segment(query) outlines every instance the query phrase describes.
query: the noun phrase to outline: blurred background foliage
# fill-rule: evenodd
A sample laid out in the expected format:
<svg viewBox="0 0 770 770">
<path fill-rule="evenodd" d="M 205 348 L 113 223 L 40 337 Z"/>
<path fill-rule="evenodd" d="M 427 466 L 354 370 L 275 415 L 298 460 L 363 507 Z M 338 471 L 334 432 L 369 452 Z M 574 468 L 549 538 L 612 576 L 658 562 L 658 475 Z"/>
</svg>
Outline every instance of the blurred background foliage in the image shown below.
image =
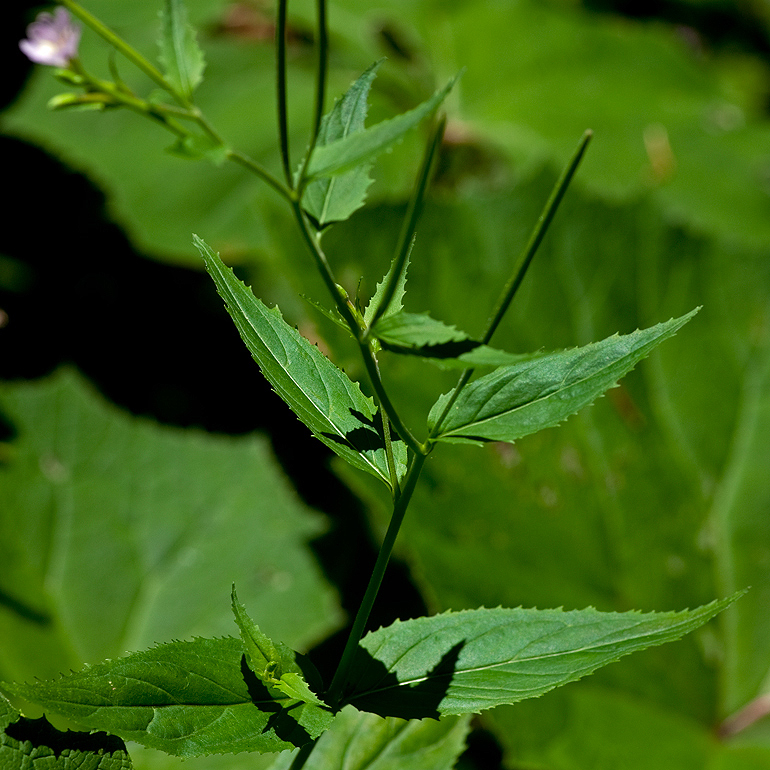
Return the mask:
<svg viewBox="0 0 770 770">
<path fill-rule="evenodd" d="M 770 689 L 770 7 L 765 0 L 604 1 L 338 0 L 329 4 L 332 44 L 329 94 L 338 94 L 376 58 L 389 57 L 374 84 L 370 123 L 412 106 L 463 67 L 466 72 L 446 103 L 450 124 L 414 251 L 405 306 L 477 333 L 557 174 L 588 126 L 596 132 L 586 160 L 494 345 L 514 351 L 577 345 L 704 307 L 694 320 L 597 404 L 561 426 L 508 446 L 444 447 L 431 456 L 372 624 L 434 611 L 486 605 L 648 610 L 690 607 L 750 585 L 750 593 L 713 625 L 683 641 L 629 657 L 581 683 L 477 718 L 461 766 L 583 770 L 589 768 L 749 770 L 770 767 L 770 720 L 761 718 Z M 297 295 L 328 301 L 280 200 L 239 169 L 182 160 L 163 150 L 172 142 L 154 126 L 128 113 L 46 112 L 46 100 L 63 89 L 43 68 L 31 71 L 15 47 L 37 8 L 18 3 L 3 31 L 7 76 L 0 140 L 7 197 L 0 238 L 0 375 L 11 382 L 0 390 L 5 427 L 1 479 L 0 676 L 21 679 L 123 652 L 125 645 L 187 635 L 225 633 L 229 584 L 226 540 L 200 535 L 195 523 L 238 514 L 242 554 L 233 563 L 258 622 L 307 650 L 326 672 L 338 656 L 343 612 L 354 611 L 388 512 L 381 489 L 330 459 L 261 381 L 191 247 L 192 231 L 207 239 L 266 302 L 274 303 L 354 377 L 363 374 L 346 339 Z M 187 0 L 209 64 L 198 102 L 230 142 L 276 170 L 272 5 L 266 1 Z M 417 132 L 377 164 L 368 207 L 325 235 L 325 247 L 348 292 L 365 298 L 387 268 L 423 139 Z M 313 3 L 303 0 L 290 6 L 290 120 L 293 158 L 300 160 L 309 127 L 313 72 Z M 421 362 L 384 354 L 383 370 L 396 402 L 419 435 L 428 407 L 455 379 Z M 153 59 L 158 10 L 153 3 L 89 0 L 86 6 Z M 108 51 L 87 32 L 80 51 L 87 68 L 106 76 Z M 121 77 L 144 94 L 152 86 L 119 62 Z M 185 567 L 189 542 L 214 573 Z M 110 606 L 110 635 L 87 615 Z M 267 530 L 277 539 L 263 557 L 256 549 Z M 142 755 L 138 765 L 171 767 L 162 757 Z M 288 578 L 267 557 L 286 553 Z M 129 542 L 119 561 L 105 546 Z M 244 757 L 222 760 L 233 768 L 254 762 Z M 42 382 L 63 363 L 71 368 Z"/>
</svg>

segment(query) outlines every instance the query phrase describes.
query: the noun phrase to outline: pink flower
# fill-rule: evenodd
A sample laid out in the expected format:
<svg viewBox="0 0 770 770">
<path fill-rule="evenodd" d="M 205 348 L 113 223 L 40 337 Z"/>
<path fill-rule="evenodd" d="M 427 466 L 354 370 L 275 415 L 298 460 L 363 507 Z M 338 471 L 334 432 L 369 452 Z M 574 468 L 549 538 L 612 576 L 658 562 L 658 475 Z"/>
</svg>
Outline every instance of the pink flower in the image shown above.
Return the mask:
<svg viewBox="0 0 770 770">
<path fill-rule="evenodd" d="M 80 28 L 73 23 L 66 9 L 58 7 L 53 14 L 47 13 L 40 13 L 35 21 L 27 27 L 27 39 L 20 41 L 19 46 L 23 53 L 32 61 L 41 64 L 63 68 L 67 68 L 71 60 L 77 56 L 77 49 L 80 38 Z"/>
</svg>

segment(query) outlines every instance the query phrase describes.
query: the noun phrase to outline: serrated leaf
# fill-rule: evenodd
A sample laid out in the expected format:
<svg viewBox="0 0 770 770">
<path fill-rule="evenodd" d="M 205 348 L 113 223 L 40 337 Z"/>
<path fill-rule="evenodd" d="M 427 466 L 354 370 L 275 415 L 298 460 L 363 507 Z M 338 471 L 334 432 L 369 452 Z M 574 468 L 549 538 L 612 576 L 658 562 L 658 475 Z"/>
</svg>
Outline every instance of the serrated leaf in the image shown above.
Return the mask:
<svg viewBox="0 0 770 770">
<path fill-rule="evenodd" d="M 351 706 L 347 706 L 337 716 L 332 726 L 320 739 L 304 766 L 304 770 L 329 770 L 334 767 L 349 770 L 452 770 L 463 749 L 469 726 L 469 717 L 446 717 L 439 720 L 413 720 L 408 722 L 394 718 L 385 719 L 373 714 L 358 711 Z M 269 770 L 289 770 L 296 754 L 286 754 L 278 758 Z"/>
<path fill-rule="evenodd" d="M 264 634 L 249 616 L 244 607 L 238 600 L 235 585 L 233 585 L 231 595 L 231 603 L 233 612 L 244 646 L 247 663 L 256 676 L 263 682 L 270 681 L 281 676 L 283 672 L 282 664 L 275 646 L 270 638 Z"/>
<path fill-rule="evenodd" d="M 388 306 L 381 315 L 382 320 L 403 310 L 403 299 L 405 295 L 407 275 L 410 263 L 411 253 L 414 243 L 413 239 L 406 257 L 401 274 L 398 279 L 395 290 Z M 397 257 L 394 257 L 388 271 L 381 282 L 376 285 L 375 292 L 372 296 L 364 312 L 364 319 L 367 325 L 371 323 L 384 296 L 385 292 L 396 266 Z"/>
<path fill-rule="evenodd" d="M 349 170 L 372 159 L 396 143 L 411 129 L 438 108 L 456 82 L 456 76 L 434 95 L 414 109 L 361 131 L 349 135 L 314 150 L 307 171 L 308 177 L 315 178 L 332 176 Z"/>
<path fill-rule="evenodd" d="M 260 630 L 248 614 L 244 606 L 238 600 L 234 584 L 231 595 L 232 607 L 236 622 L 240 630 L 247 663 L 258 679 L 270 688 L 274 688 L 288 697 L 319 706 L 326 706 L 310 689 L 302 674 L 302 670 L 296 662 L 298 654 L 280 642 L 274 642 Z M 310 666 L 309 661 L 305 661 L 306 666 Z"/>
<path fill-rule="evenodd" d="M 205 65 L 203 54 L 197 43 L 195 32 L 188 22 L 187 10 L 183 0 L 166 0 L 161 15 L 161 35 L 158 42 L 160 50 L 160 62 L 165 68 L 165 77 L 178 92 L 187 98 L 191 96 L 195 89 L 201 82 Z"/>
<path fill-rule="evenodd" d="M 334 222 L 345 220 L 364 204 L 367 189 L 373 181 L 369 174 L 371 160 L 339 176 L 316 179 L 307 186 L 302 199 L 303 208 L 312 217 L 319 228 Z M 317 141 L 316 149 L 364 130 L 364 124 L 368 109 L 368 95 L 377 71 L 382 62 L 378 61 L 361 75 L 335 104 L 331 111 L 323 117 Z"/>
<path fill-rule="evenodd" d="M 559 423 L 593 401 L 604 392 L 612 387 L 658 344 L 671 336 L 694 316 L 697 309 L 682 317 L 622 336 L 616 335 L 582 347 L 545 355 L 529 361 L 500 368 L 474 381 L 464 388 L 440 426 L 436 437 L 446 441 L 497 441 L 512 442 L 522 437 Z M 433 406 L 429 415 L 429 429 L 434 430 L 448 402 L 449 395 L 442 395 Z"/>
<path fill-rule="evenodd" d="M 183 757 L 246 751 L 271 752 L 294 748 L 316 738 L 328 728 L 334 718 L 330 711 L 275 694 L 257 679 L 245 663 L 241 640 L 233 638 L 200 639 L 168 643 L 112 661 L 107 661 L 53 681 L 43 681 L 32 684 L 3 684 L 3 689 L 61 715 L 85 729 L 102 730 L 145 746 Z"/>
<path fill-rule="evenodd" d="M 270 310 L 244 286 L 205 243 L 195 235 L 194 240 L 238 330 L 264 375 L 278 394 L 317 438 L 350 464 L 377 477 L 390 486 L 381 427 L 375 406 L 351 380 L 313 345 L 285 322 L 277 308 Z M 403 476 L 406 466 L 406 446 L 398 440 L 393 446 L 399 478 Z"/>
<path fill-rule="evenodd" d="M 541 695 L 552 689 L 577 680 L 631 652 L 676 640 L 705 623 L 741 596 L 737 595 L 689 611 L 660 613 L 602 613 L 592 608 L 576 611 L 521 609 L 482 609 L 453 612 L 401 622 L 368 634 L 361 642 L 352 669 L 345 701 L 360 709 L 382 715 L 417 719 L 442 715 L 471 713 Z"/>
<path fill-rule="evenodd" d="M 132 764 L 122 739 L 103 733 L 79 733 L 72 731 L 63 732 L 56 729 L 45 718 L 31 719 L 21 716 L 4 697 L 0 694 L 0 769 L 5 770 L 28 770 L 45 768 L 45 770 L 131 770 Z"/>
</svg>

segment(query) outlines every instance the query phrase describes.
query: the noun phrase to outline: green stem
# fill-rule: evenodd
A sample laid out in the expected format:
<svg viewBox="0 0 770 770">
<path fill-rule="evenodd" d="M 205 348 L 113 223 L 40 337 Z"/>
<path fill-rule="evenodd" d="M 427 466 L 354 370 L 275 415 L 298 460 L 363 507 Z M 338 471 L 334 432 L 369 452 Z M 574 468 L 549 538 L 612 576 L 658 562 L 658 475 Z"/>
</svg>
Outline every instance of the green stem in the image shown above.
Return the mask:
<svg viewBox="0 0 770 770">
<path fill-rule="evenodd" d="M 317 4 L 318 16 L 318 61 L 316 77 L 316 89 L 313 121 L 309 146 L 304 158 L 298 178 L 298 189 L 303 191 L 306 183 L 306 172 L 314 149 L 317 143 L 324 110 L 328 65 L 328 30 L 325 0 L 318 0 Z"/>
<path fill-rule="evenodd" d="M 158 69 L 135 49 L 123 40 L 105 25 L 74 0 L 57 0 L 129 60 L 159 86 L 168 92 L 183 106 L 190 107 L 190 102 L 182 95 L 177 92 Z"/>
<path fill-rule="evenodd" d="M 289 188 L 293 188 L 289 150 L 288 131 L 287 91 L 286 71 L 287 67 L 286 48 L 286 20 L 288 0 L 279 0 L 277 12 L 276 29 L 276 63 L 277 85 L 277 103 L 280 151 L 286 183 Z"/>
<path fill-rule="evenodd" d="M 482 344 L 488 344 L 507 310 L 520 285 L 543 238 L 574 175 L 593 134 L 592 130 L 587 130 L 583 135 L 573 156 L 556 183 L 525 248 L 519 258 L 513 272 L 502 293 L 495 310 L 490 320 L 486 331 L 481 340 Z"/>
<path fill-rule="evenodd" d="M 394 428 L 399 436 L 411 450 L 417 454 L 426 454 L 426 448 L 416 439 L 403 422 L 385 390 L 379 371 L 376 360 L 368 342 L 361 340 L 360 349 L 367 371 L 378 401 L 384 411 L 388 416 Z"/>
<path fill-rule="evenodd" d="M 512 273 L 502 292 L 485 332 L 481 339 L 482 344 L 488 344 L 514 298 L 539 247 L 593 135 L 592 130 L 586 130 L 583 135 L 573 156 L 554 186 L 550 196 L 544 207 L 527 244 L 519 257 Z M 432 446 L 435 438 L 439 433 L 442 424 L 463 389 L 475 370 L 471 368 L 463 371 L 445 407 L 431 431 L 426 444 Z"/>
<path fill-rule="evenodd" d="M 340 703 L 358 645 L 363 633 L 376 597 L 384 576 L 402 522 L 424 464 L 427 454 L 413 454 L 402 493 L 396 499 L 392 516 L 363 599 L 357 613 L 339 664 L 328 691 L 326 700 L 333 709 L 337 709 Z"/>
<path fill-rule="evenodd" d="M 260 164 L 244 154 L 238 151 L 232 150 L 227 150 L 227 158 L 242 166 L 257 176 L 264 181 L 289 202 L 293 203 L 294 198 L 291 190 Z"/>
<path fill-rule="evenodd" d="M 422 209 L 436 152 L 442 141 L 446 123 L 446 119 L 442 118 L 436 125 L 430 137 L 423 160 L 397 243 L 394 267 L 390 274 L 389 279 L 365 336 L 372 327 L 387 309 L 393 297 L 399 283 Z"/>
</svg>

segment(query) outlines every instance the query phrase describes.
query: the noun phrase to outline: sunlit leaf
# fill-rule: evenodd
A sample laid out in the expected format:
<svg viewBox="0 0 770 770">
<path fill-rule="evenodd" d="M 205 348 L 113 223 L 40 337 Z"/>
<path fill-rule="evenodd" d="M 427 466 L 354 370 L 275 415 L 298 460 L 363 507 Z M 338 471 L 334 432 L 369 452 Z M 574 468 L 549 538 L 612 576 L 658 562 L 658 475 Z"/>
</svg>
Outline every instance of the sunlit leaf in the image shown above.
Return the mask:
<svg viewBox="0 0 770 770">
<path fill-rule="evenodd" d="M 195 242 L 238 330 L 264 375 L 279 395 L 316 437 L 353 466 L 379 477 L 385 483 L 390 485 L 380 421 L 372 401 L 363 395 L 358 385 L 351 380 L 313 345 L 285 322 L 277 308 L 269 309 L 244 286 L 205 243 L 196 236 Z M 405 472 L 406 449 L 402 442 L 394 442 L 393 446 L 399 476 Z"/>
<path fill-rule="evenodd" d="M 438 108 L 456 82 L 454 77 L 449 83 L 416 108 L 389 120 L 383 121 L 362 131 L 356 132 L 318 148 L 312 154 L 307 175 L 314 178 L 331 176 L 349 170 L 375 157 L 400 140 L 405 134 Z"/>
<path fill-rule="evenodd" d="M 592 608 L 576 611 L 521 609 L 482 609 L 453 612 L 396 623 L 369 634 L 362 640 L 354 664 L 345 700 L 358 708 L 385 716 L 421 718 L 471 713 L 541 695 L 556 687 L 572 682 L 629 653 L 672 641 L 699 627 L 734 602 L 738 595 L 690 611 L 659 613 L 602 613 Z"/>
<path fill-rule="evenodd" d="M 368 174 L 373 159 L 343 174 L 335 176 L 316 179 L 307 186 L 302 199 L 303 208 L 314 220 L 319 228 L 332 222 L 344 220 L 364 204 L 366 192 L 372 181 Z M 363 130 L 368 108 L 368 97 L 372 82 L 382 61 L 373 65 L 357 79 L 322 120 L 316 147 L 319 148 Z"/>
<path fill-rule="evenodd" d="M 334 767 L 349 770 L 452 770 L 464 746 L 464 740 L 469 728 L 469 717 L 446 717 L 439 720 L 418 720 L 406 721 L 395 718 L 384 719 L 376 715 L 357 711 L 351 706 L 347 706 L 339 713 L 330 729 L 322 735 L 305 765 L 305 770 L 329 770 Z M 286 753 L 278 758 L 269 770 L 289 770 L 295 755 Z"/>
<path fill-rule="evenodd" d="M 333 717 L 330 711 L 289 698 L 276 696 L 257 679 L 245 663 L 241 640 L 232 638 L 208 639 L 199 638 L 193 641 L 168 643 L 118 659 L 98 664 L 52 681 L 40 681 L 33 684 L 3 684 L 3 689 L 61 715 L 85 729 L 101 730 L 180 757 L 248 751 L 268 752 L 281 751 L 301 745 L 319 736 L 331 724 Z"/>
<path fill-rule="evenodd" d="M 528 361 L 501 368 L 472 382 L 463 389 L 442 422 L 438 423 L 449 401 L 449 395 L 442 395 L 430 411 L 429 427 L 436 432 L 439 439 L 451 441 L 501 441 L 512 442 L 524 436 L 558 424 L 611 388 L 659 343 L 675 334 L 698 310 L 682 317 L 622 336 L 618 335 L 575 349 L 544 355 Z"/>
</svg>

